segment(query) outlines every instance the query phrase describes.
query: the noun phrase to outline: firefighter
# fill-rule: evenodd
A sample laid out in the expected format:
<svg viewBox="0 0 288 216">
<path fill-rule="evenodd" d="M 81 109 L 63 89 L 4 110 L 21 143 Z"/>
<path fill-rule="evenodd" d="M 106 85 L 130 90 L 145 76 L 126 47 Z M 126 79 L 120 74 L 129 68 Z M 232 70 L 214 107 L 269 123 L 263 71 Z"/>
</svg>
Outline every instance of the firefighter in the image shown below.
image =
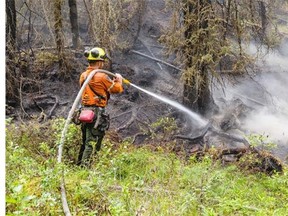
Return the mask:
<svg viewBox="0 0 288 216">
<path fill-rule="evenodd" d="M 83 121 L 81 126 L 82 134 L 82 140 L 83 142 L 79 152 L 78 161 L 78 165 L 84 166 L 86 167 L 90 165 L 91 161 L 91 157 L 93 150 L 93 144 L 95 144 L 95 153 L 101 150 L 101 144 L 106 130 L 108 130 L 110 122 L 109 121 L 109 115 L 105 111 L 105 107 L 106 107 L 111 94 L 114 94 L 123 92 L 122 80 L 123 80 L 122 76 L 116 73 L 114 78 L 111 79 L 106 73 L 102 72 L 96 72 L 95 74 L 86 86 L 82 94 L 81 101 L 81 110 L 88 109 L 93 110 L 95 114 L 92 122 L 88 123 Z M 82 86 L 88 76 L 93 70 L 98 69 L 102 69 L 105 62 L 108 58 L 103 48 L 96 47 L 88 51 L 85 51 L 84 56 L 87 58 L 89 65 L 85 72 L 82 73 L 80 77 L 80 86 Z"/>
</svg>

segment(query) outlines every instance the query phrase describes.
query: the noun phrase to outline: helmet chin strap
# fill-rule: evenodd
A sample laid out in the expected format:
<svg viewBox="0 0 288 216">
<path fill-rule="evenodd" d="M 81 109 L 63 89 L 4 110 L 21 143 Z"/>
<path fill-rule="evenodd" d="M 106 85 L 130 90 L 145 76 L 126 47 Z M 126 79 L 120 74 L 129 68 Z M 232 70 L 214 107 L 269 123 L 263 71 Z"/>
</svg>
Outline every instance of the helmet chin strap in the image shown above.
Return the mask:
<svg viewBox="0 0 288 216">
<path fill-rule="evenodd" d="M 99 61 L 99 69 L 102 69 L 104 66 L 104 62 L 103 61 Z"/>
</svg>

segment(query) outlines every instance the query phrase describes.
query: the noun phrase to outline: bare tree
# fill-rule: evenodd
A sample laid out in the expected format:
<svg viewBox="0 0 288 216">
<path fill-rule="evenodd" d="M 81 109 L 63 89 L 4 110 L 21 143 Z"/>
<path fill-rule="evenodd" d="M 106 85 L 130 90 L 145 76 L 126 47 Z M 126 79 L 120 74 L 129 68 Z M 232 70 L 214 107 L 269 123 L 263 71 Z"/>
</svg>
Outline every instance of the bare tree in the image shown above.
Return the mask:
<svg viewBox="0 0 288 216">
<path fill-rule="evenodd" d="M 17 77 L 15 67 L 16 42 L 16 14 L 15 1 L 13 0 L 6 0 L 6 89 L 6 98 L 15 99 L 19 98 L 18 97 L 18 90 L 17 86 L 19 86 L 19 79 L 17 79 Z"/>
<path fill-rule="evenodd" d="M 73 48 L 75 49 L 79 48 L 80 44 L 79 32 L 78 23 L 78 18 L 77 5 L 76 0 L 68 0 L 70 12 L 70 21 L 71 25 L 72 39 Z"/>
<path fill-rule="evenodd" d="M 63 20 L 62 16 L 61 11 L 62 13 L 62 0 L 55 0 L 53 1 L 54 7 L 54 21 L 55 19 L 54 27 L 55 35 L 56 45 L 59 61 L 60 69 L 64 69 L 65 58 L 64 57 L 64 43 L 62 31 L 63 27 L 62 18 Z"/>
<path fill-rule="evenodd" d="M 91 39 L 93 43 L 106 48 L 108 51 L 116 48 L 123 49 L 127 49 L 135 40 L 140 30 L 141 25 L 141 21 L 142 15 L 145 10 L 145 4 L 146 0 L 141 0 L 137 1 L 129 0 L 125 1 L 121 0 L 110 1 L 112 0 L 92 1 L 84 1 L 87 15 L 87 20 L 89 20 L 89 31 Z"/>
<path fill-rule="evenodd" d="M 267 14 L 265 3 L 263 1 L 259 1 L 259 15 L 261 18 L 261 31 L 259 37 L 262 42 L 263 42 L 266 36 L 267 25 L 268 25 L 267 15 L 266 12 Z"/>
<path fill-rule="evenodd" d="M 6 0 L 6 42 L 7 40 L 6 46 L 6 50 L 9 52 L 10 49 L 12 51 L 15 50 L 16 44 L 16 15 L 15 0 Z"/>
</svg>

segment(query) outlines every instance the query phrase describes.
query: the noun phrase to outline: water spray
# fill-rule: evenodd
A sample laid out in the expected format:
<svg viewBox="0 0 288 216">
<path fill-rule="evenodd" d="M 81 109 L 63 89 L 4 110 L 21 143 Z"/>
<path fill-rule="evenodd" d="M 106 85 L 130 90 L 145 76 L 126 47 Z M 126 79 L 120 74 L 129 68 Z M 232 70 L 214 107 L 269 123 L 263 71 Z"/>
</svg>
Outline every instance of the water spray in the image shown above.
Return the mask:
<svg viewBox="0 0 288 216">
<path fill-rule="evenodd" d="M 197 121 L 193 123 L 197 123 L 200 127 L 203 127 L 207 125 L 208 123 L 209 122 L 201 117 L 201 116 L 190 110 L 181 104 L 177 102 L 167 98 L 161 95 L 161 96 L 144 89 L 134 84 L 130 83 L 130 85 L 143 92 L 157 99 L 174 107 L 180 110 L 188 115 L 192 119 Z"/>
<path fill-rule="evenodd" d="M 207 121 L 202 118 L 197 114 L 193 112 L 179 103 L 175 101 L 169 99 L 163 96 L 160 96 L 156 94 L 142 88 L 132 83 L 128 80 L 124 78 L 123 78 L 122 82 L 125 84 L 132 86 L 137 89 L 155 98 L 172 106 L 182 111 L 187 114 L 192 118 L 197 121 L 197 122 L 201 127 L 207 125 L 208 123 L 208 121 Z M 101 71 L 111 76 L 115 77 L 117 76 L 113 73 L 108 71 L 103 71 L 105 70 Z"/>
</svg>

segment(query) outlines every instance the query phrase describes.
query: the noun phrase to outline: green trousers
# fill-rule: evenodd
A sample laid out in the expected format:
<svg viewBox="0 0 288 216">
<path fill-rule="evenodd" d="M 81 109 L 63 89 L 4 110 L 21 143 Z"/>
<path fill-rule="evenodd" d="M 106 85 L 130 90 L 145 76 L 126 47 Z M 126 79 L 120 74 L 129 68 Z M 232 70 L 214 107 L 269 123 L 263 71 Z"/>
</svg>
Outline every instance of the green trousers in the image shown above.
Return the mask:
<svg viewBox="0 0 288 216">
<path fill-rule="evenodd" d="M 83 142 L 79 153 L 78 160 L 78 164 L 81 165 L 85 166 L 89 166 L 91 161 L 91 156 L 93 152 L 93 148 L 95 148 L 95 153 L 97 154 L 98 151 L 100 151 L 103 138 L 105 134 L 105 131 L 100 131 L 94 128 L 94 123 L 88 124 L 89 123 L 85 123 L 82 127 L 82 134 L 83 138 L 82 140 Z"/>
<path fill-rule="evenodd" d="M 100 151 L 103 138 L 104 138 L 105 132 L 109 128 L 110 122 L 109 115 L 103 112 L 101 115 L 100 121 L 98 126 L 95 130 L 95 127 L 94 129 L 95 121 L 92 123 L 82 123 L 81 127 L 82 133 L 82 143 L 78 157 L 78 161 L 77 164 L 83 166 L 89 166 L 91 162 L 91 156 L 93 152 L 93 148 L 95 148 L 95 153 L 96 155 L 98 151 Z"/>
</svg>

